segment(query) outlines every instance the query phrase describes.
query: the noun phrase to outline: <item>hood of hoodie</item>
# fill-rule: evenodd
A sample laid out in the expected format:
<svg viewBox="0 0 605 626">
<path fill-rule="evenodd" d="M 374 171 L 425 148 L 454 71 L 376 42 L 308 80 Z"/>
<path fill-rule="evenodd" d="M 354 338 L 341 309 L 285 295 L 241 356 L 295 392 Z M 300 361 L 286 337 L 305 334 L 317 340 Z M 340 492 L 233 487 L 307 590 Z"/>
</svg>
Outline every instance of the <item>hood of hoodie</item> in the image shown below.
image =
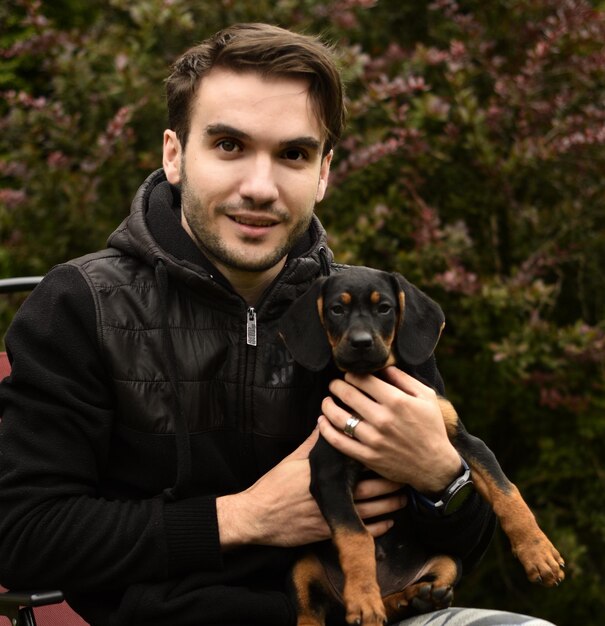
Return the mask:
<svg viewBox="0 0 605 626">
<path fill-rule="evenodd" d="M 160 261 L 165 266 L 169 279 L 183 282 L 192 288 L 217 289 L 221 297 L 232 296 L 239 298 L 233 291 L 228 282 L 201 252 L 180 225 L 180 191 L 168 182 L 162 169 L 157 169 L 143 182 L 133 199 L 129 215 L 108 239 L 108 245 L 140 259 L 154 268 Z M 333 256 L 327 245 L 327 235 L 318 218 L 314 215 L 308 230 L 300 239 L 292 250 L 280 275 L 268 289 L 267 298 L 263 297 L 263 308 L 267 314 L 273 309 L 282 311 L 283 307 L 305 291 L 317 276 L 329 274 Z"/>
</svg>

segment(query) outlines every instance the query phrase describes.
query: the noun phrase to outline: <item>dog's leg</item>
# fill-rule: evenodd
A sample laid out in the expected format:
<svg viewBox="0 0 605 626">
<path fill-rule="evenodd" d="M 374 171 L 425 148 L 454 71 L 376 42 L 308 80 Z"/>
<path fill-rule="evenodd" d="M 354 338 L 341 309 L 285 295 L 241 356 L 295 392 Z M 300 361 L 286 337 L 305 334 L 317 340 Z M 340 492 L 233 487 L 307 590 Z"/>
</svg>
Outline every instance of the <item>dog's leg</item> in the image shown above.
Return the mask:
<svg viewBox="0 0 605 626">
<path fill-rule="evenodd" d="M 564 561 L 561 555 L 538 525 L 534 515 L 522 497 L 517 487 L 509 481 L 506 487 L 502 488 L 499 482 L 493 478 L 491 471 L 479 460 L 471 456 L 467 461 L 471 469 L 475 485 L 480 494 L 491 504 L 503 530 L 509 538 L 513 552 L 522 564 L 529 579 L 533 582 L 538 582 L 548 587 L 557 585 L 564 580 Z"/>
<path fill-rule="evenodd" d="M 334 528 L 333 541 L 338 550 L 339 560 L 345 579 L 343 597 L 346 613 L 347 624 L 362 624 L 366 626 L 381 625 L 385 623 L 386 617 L 379 587 L 376 578 L 375 546 L 373 538 L 366 529 L 340 526 Z"/>
<path fill-rule="evenodd" d="M 327 609 L 326 603 L 330 594 L 330 586 L 323 567 L 317 556 L 313 553 L 309 553 L 295 564 L 291 575 L 298 616 L 297 626 L 325 626 L 326 613 Z"/>
<path fill-rule="evenodd" d="M 449 402 L 441 399 L 440 404 L 450 439 L 470 466 L 474 483 L 481 496 L 491 504 L 503 530 L 509 538 L 513 552 L 522 564 L 529 579 L 547 586 L 558 585 L 565 577 L 564 570 L 564 561 L 559 553 L 538 525 L 534 515 L 524 500 L 516 486 L 507 478 L 493 453 L 482 440 L 468 433 Z"/>
<path fill-rule="evenodd" d="M 355 508 L 352 492 L 361 468 L 359 464 L 341 454 L 320 437 L 310 456 L 311 472 L 311 491 L 332 531 L 332 539 L 337 550 L 341 569 L 345 579 L 343 594 L 347 623 L 368 626 L 382 625 L 387 620 L 376 575 L 376 565 L 374 540 L 360 519 Z"/>
<path fill-rule="evenodd" d="M 459 563 L 450 556 L 438 555 L 429 560 L 414 582 L 407 586 L 403 591 L 395 593 L 383 598 L 389 622 L 401 620 L 412 614 L 424 613 L 450 607 L 453 600 L 453 590 L 461 575 L 461 568 Z"/>
</svg>

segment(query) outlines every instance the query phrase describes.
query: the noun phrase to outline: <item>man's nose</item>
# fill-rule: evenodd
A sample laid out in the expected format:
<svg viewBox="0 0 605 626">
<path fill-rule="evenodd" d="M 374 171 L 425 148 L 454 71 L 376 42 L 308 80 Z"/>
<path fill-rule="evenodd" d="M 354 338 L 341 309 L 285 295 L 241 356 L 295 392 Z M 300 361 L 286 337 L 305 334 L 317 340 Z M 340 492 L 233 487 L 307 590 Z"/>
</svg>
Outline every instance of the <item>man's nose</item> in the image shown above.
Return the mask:
<svg viewBox="0 0 605 626">
<path fill-rule="evenodd" d="M 240 187 L 240 194 L 242 198 L 247 200 L 256 205 L 268 204 L 277 200 L 279 194 L 272 159 L 266 155 L 256 155 L 245 165 L 246 169 L 244 172 Z"/>
</svg>

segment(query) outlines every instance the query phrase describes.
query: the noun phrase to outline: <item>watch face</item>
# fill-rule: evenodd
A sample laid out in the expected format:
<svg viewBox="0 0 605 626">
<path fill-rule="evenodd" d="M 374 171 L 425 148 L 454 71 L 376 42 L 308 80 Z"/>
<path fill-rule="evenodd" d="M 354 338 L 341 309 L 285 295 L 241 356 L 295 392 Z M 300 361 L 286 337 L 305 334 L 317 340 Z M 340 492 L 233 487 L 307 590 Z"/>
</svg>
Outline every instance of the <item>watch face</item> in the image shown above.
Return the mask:
<svg viewBox="0 0 605 626">
<path fill-rule="evenodd" d="M 463 504 L 471 494 L 473 490 L 473 484 L 471 481 L 467 481 L 456 488 L 447 501 L 444 508 L 444 514 L 449 515 L 460 509 Z"/>
</svg>

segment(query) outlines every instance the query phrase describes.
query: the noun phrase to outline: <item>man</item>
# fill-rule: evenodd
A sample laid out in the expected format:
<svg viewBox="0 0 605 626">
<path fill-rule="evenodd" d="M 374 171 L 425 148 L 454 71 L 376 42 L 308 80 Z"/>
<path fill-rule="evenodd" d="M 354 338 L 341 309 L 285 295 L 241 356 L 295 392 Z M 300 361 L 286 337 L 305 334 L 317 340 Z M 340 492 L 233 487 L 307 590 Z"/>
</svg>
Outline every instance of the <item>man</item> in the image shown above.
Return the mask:
<svg viewBox="0 0 605 626">
<path fill-rule="evenodd" d="M 318 437 L 317 418 L 322 436 L 386 478 L 362 481 L 357 490 L 358 510 L 374 536 L 385 533 L 394 514 L 407 504 L 400 484 L 437 495 L 460 474 L 461 461 L 447 438 L 433 390 L 391 367 L 386 383 L 372 377 L 332 381 L 294 365 L 277 335 L 277 321 L 290 304 L 319 276 L 333 269 L 324 231 L 312 211 L 325 194 L 334 146 L 342 130 L 344 114 L 342 86 L 329 51 L 316 40 L 267 25 L 236 25 L 192 49 L 176 62 L 167 84 L 170 129 L 164 132 L 163 165 L 140 186 L 128 217 L 109 239 L 109 248 L 54 268 L 19 311 L 6 338 L 13 369 L 0 391 L 3 415 L 0 466 L 0 581 L 10 587 L 60 587 L 69 601 L 92 625 L 148 624 L 296 624 L 295 609 L 284 582 L 300 547 L 329 537 L 329 530 L 309 492 L 308 452 Z M 416 513 L 428 543 L 459 556 L 467 567 L 478 561 L 490 538 L 494 518 L 475 493 L 455 516 L 438 520 Z M 341 433 L 348 414 L 329 399 L 329 391 L 365 418 L 355 441 Z M 433 359 L 425 368 L 438 381 Z M 526 623 L 518 615 L 505 623 Z"/>
</svg>

